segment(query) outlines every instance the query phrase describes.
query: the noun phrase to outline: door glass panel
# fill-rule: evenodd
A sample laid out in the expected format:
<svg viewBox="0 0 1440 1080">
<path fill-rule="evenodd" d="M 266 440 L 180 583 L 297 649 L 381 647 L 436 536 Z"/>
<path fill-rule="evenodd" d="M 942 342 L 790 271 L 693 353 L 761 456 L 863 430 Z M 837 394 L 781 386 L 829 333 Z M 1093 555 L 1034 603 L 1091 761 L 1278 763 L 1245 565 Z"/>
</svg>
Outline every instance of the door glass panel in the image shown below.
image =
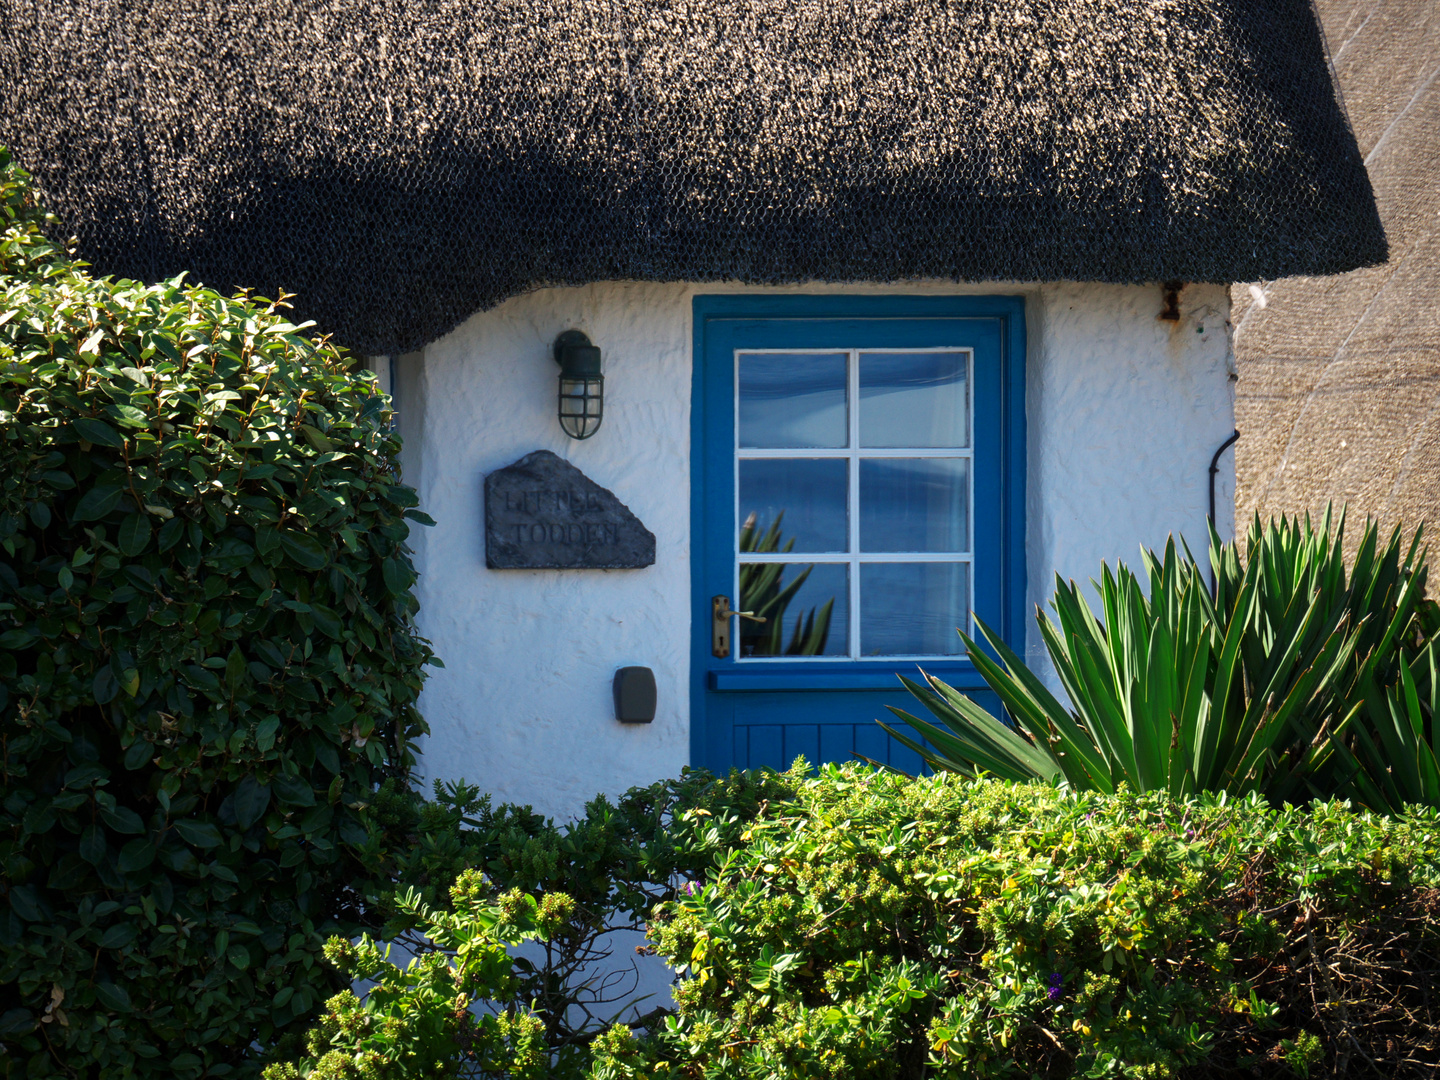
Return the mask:
<svg viewBox="0 0 1440 1080">
<path fill-rule="evenodd" d="M 765 563 L 740 565 L 740 609 L 768 619 L 764 624 L 738 618 L 739 656 L 843 656 L 848 654 L 848 568 L 844 563 L 796 564 Z"/>
<path fill-rule="evenodd" d="M 860 654 L 865 657 L 895 655 L 959 655 L 965 650 L 956 630 L 969 627 L 969 564 L 960 563 L 873 563 L 860 565 Z"/>
<path fill-rule="evenodd" d="M 739 376 L 739 446 L 747 448 L 838 448 L 847 445 L 848 419 L 846 404 L 847 353 L 740 354 L 738 358 Z"/>
<path fill-rule="evenodd" d="M 915 458 L 862 459 L 859 463 L 860 551 L 871 552 L 966 552 L 969 546 L 969 460 L 962 458 L 923 459 Z"/>
<path fill-rule="evenodd" d="M 901 353 L 860 352 L 859 357 L 859 434 L 861 447 L 963 448 L 970 445 L 967 353 L 962 351 L 945 352 Z"/>
<path fill-rule="evenodd" d="M 740 551 L 844 552 L 848 546 L 847 503 L 848 479 L 845 459 L 750 459 L 739 463 L 739 515 L 741 524 Z"/>
<path fill-rule="evenodd" d="M 803 657 L 955 656 L 963 652 L 954 628 L 969 627 L 972 476 L 968 349 L 925 351 L 850 350 L 820 353 L 738 353 L 737 498 L 739 609 L 767 616 L 765 625 L 742 620 L 736 627 L 738 658 Z"/>
</svg>

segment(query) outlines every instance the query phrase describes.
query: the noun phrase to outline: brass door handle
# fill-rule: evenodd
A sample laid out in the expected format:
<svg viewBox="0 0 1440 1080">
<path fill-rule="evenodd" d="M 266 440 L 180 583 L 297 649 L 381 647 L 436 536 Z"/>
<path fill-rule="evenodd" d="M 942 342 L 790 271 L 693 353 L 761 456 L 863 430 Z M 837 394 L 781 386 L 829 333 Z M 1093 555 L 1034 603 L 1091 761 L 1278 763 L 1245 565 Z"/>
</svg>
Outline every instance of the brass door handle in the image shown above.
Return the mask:
<svg viewBox="0 0 1440 1080">
<path fill-rule="evenodd" d="M 768 620 L 764 617 L 755 616 L 752 612 L 743 612 L 728 609 L 728 598 L 719 596 L 716 610 L 714 614 L 716 618 L 727 619 L 731 617 L 738 617 L 759 623 L 764 623 Z"/>
<path fill-rule="evenodd" d="M 718 658 L 724 658 L 730 656 L 730 618 L 737 617 L 764 624 L 767 618 L 757 616 L 752 612 L 735 611 L 731 609 L 729 596 L 717 595 L 712 598 L 712 655 Z"/>
</svg>

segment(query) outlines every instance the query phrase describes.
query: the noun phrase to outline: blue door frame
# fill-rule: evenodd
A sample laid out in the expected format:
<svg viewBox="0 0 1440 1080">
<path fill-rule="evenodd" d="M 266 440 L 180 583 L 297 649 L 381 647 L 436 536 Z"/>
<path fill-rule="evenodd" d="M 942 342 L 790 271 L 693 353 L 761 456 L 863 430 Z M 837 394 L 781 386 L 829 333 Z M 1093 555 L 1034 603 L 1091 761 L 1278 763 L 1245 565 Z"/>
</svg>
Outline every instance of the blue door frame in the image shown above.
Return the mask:
<svg viewBox="0 0 1440 1080">
<path fill-rule="evenodd" d="M 913 773 L 920 759 L 888 736 L 872 721 L 891 717 L 884 706 L 919 707 L 897 682 L 899 672 L 915 678 L 916 662 L 899 660 L 745 662 L 710 655 L 711 596 L 732 593 L 735 557 L 734 486 L 734 358 L 736 349 L 969 347 L 974 349 L 974 612 L 1023 655 L 1025 608 L 1025 335 L 1023 299 L 1009 296 L 956 296 L 735 295 L 695 297 L 692 402 L 692 562 L 691 763 L 722 772 L 733 765 L 787 766 L 798 752 L 812 763 L 849 760 L 857 752 Z M 968 659 L 948 658 L 924 662 L 925 668 L 998 712 L 998 705 Z"/>
</svg>

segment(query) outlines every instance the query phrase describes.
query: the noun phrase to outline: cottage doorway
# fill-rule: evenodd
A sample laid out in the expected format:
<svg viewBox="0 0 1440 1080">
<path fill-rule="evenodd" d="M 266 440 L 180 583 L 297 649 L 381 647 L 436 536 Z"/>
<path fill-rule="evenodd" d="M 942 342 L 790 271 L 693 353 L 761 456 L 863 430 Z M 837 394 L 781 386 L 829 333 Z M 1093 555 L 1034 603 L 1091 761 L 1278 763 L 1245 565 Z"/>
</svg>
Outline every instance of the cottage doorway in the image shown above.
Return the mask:
<svg viewBox="0 0 1440 1080">
<path fill-rule="evenodd" d="M 696 300 L 693 465 L 692 762 L 712 768 L 787 766 L 801 753 L 812 763 L 851 760 L 857 753 L 914 772 L 920 760 L 875 725 L 891 705 L 910 711 L 916 706 L 896 678 L 923 667 L 962 689 L 984 692 L 955 629 L 972 632 L 975 614 L 1015 643 L 1023 638 L 1024 303 L 1014 297 L 700 297 Z"/>
</svg>

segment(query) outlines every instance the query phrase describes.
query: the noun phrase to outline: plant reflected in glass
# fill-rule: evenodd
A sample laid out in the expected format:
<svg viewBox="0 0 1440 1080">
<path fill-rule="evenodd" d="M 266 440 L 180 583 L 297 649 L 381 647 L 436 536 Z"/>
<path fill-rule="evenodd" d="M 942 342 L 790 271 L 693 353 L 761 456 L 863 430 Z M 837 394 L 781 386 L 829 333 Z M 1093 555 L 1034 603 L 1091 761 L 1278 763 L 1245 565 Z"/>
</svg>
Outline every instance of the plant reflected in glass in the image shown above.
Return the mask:
<svg viewBox="0 0 1440 1080">
<path fill-rule="evenodd" d="M 843 564 L 808 565 L 802 568 L 780 563 L 742 563 L 739 568 L 739 609 L 765 619 L 763 624 L 740 619 L 740 655 L 745 656 L 814 656 L 846 653 L 844 599 L 848 596 L 847 569 Z M 781 510 L 770 525 L 762 531 L 753 512 L 746 517 L 740 532 L 738 549 L 742 557 L 746 554 L 784 553 L 793 550 L 795 539 L 783 540 L 780 528 L 785 513 Z M 813 575 L 815 584 L 826 578 L 836 578 L 830 598 L 787 620 L 787 610 Z M 830 630 L 837 603 L 837 596 L 841 598 L 841 617 L 834 620 L 839 630 L 833 642 Z M 795 577 L 786 581 L 785 574 L 792 569 L 800 569 Z"/>
</svg>

